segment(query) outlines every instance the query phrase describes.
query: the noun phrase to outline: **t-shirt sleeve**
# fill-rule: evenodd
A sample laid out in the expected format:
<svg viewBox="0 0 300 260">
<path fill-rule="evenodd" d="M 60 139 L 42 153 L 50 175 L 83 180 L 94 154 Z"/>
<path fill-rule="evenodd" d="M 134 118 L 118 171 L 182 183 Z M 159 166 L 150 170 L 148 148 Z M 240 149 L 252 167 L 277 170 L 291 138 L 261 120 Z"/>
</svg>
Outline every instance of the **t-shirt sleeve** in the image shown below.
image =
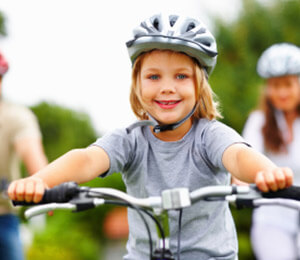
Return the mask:
<svg viewBox="0 0 300 260">
<path fill-rule="evenodd" d="M 132 145 L 132 136 L 127 134 L 126 129 L 119 129 L 112 132 L 106 134 L 102 137 L 97 140 L 93 145 L 101 147 L 108 154 L 110 161 L 110 167 L 108 171 L 102 176 L 106 176 L 114 173 L 123 172 L 128 164 L 130 160 L 131 149 Z"/>
<path fill-rule="evenodd" d="M 10 121 L 11 126 L 10 126 L 12 138 L 13 142 L 16 142 L 21 139 L 26 138 L 41 138 L 41 134 L 38 122 L 36 117 L 31 110 L 25 107 L 20 106 L 15 108 L 15 111 L 13 117 L 11 117 L 11 123 Z"/>
<path fill-rule="evenodd" d="M 205 156 L 208 163 L 211 167 L 219 169 L 226 171 L 226 169 L 223 164 L 222 159 L 224 151 L 231 145 L 235 143 L 245 143 L 245 145 L 248 145 L 242 137 L 233 129 L 220 122 L 216 121 L 211 121 L 204 130 L 202 134 L 201 145 L 202 149 L 202 153 Z"/>
</svg>

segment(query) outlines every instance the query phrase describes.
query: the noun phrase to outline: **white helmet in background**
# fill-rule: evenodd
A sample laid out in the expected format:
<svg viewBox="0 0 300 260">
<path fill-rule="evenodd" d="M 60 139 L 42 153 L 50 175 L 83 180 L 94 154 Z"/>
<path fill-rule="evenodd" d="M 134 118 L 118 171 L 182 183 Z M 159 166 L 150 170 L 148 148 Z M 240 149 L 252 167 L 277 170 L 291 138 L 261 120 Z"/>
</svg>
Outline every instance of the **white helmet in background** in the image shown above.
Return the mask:
<svg viewBox="0 0 300 260">
<path fill-rule="evenodd" d="M 269 78 L 282 76 L 289 75 L 300 75 L 300 48 L 292 44 L 288 43 L 278 43 L 280 44 L 275 44 L 270 47 L 264 51 L 258 61 L 257 66 L 257 71 L 259 75 L 263 78 Z"/>
</svg>

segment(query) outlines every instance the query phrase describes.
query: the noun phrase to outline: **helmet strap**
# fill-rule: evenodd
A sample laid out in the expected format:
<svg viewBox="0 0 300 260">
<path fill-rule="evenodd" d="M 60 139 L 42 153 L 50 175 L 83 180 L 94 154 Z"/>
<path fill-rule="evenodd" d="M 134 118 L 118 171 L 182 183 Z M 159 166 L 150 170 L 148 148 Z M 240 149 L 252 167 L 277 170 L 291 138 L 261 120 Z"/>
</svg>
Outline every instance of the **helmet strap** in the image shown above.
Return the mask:
<svg viewBox="0 0 300 260">
<path fill-rule="evenodd" d="M 157 124 L 153 127 L 153 131 L 154 133 L 158 133 L 166 131 L 173 130 L 179 127 L 180 126 L 188 119 L 193 115 L 196 109 L 196 104 L 193 108 L 184 118 L 177 122 L 172 124 L 164 124 L 162 125 L 157 122 L 152 116 L 148 114 L 151 119 L 152 120 L 156 122 Z"/>
<path fill-rule="evenodd" d="M 173 130 L 177 128 L 181 125 L 194 114 L 195 110 L 196 110 L 197 104 L 193 107 L 193 108 L 184 118 L 177 122 L 172 124 L 166 124 L 162 125 L 153 117 L 148 113 L 150 120 L 146 120 L 138 121 L 134 123 L 128 127 L 126 129 L 127 134 L 131 133 L 132 130 L 137 127 L 144 126 L 153 126 L 153 131 L 154 133 L 158 133 L 166 131 Z"/>
</svg>

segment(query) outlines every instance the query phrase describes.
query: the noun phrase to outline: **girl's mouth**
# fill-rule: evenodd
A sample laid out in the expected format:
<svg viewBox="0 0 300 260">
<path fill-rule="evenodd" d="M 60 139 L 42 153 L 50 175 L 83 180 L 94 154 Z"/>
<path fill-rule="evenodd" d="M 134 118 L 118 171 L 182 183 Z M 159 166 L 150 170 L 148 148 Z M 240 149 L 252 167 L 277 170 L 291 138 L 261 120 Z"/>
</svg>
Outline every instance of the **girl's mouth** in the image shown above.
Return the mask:
<svg viewBox="0 0 300 260">
<path fill-rule="evenodd" d="M 179 100 L 155 100 L 156 104 L 158 104 L 158 106 L 164 109 L 171 109 L 177 106 L 181 101 Z"/>
</svg>

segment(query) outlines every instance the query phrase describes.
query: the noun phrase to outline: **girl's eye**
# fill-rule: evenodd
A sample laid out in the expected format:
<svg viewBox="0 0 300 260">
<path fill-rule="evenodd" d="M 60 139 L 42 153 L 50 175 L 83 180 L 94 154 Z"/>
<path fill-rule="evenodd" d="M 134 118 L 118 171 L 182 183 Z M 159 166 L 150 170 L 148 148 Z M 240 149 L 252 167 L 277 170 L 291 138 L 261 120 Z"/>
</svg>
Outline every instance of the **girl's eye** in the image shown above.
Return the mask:
<svg viewBox="0 0 300 260">
<path fill-rule="evenodd" d="M 150 75 L 148 78 L 152 80 L 158 80 L 159 78 L 159 76 L 157 75 Z"/>
<path fill-rule="evenodd" d="M 183 74 L 179 74 L 175 77 L 178 79 L 183 79 L 187 78 L 187 76 Z"/>
</svg>

